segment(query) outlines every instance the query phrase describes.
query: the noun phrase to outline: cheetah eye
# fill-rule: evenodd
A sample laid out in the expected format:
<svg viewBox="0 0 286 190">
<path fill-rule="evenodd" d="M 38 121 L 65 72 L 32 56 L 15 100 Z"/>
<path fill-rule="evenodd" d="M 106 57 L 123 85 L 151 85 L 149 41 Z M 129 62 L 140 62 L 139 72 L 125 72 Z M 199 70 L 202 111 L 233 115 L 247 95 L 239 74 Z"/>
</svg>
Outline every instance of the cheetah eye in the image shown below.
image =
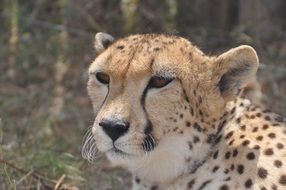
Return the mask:
<svg viewBox="0 0 286 190">
<path fill-rule="evenodd" d="M 152 77 L 148 85 L 149 85 L 150 88 L 161 88 L 169 84 L 173 79 L 174 78 L 166 78 L 159 76 L 155 76 L 153 77 Z"/>
<path fill-rule="evenodd" d="M 107 74 L 102 72 L 99 72 L 94 75 L 96 75 L 96 79 L 101 83 L 107 85 L 105 84 L 109 84 L 110 80 L 110 78 Z"/>
</svg>

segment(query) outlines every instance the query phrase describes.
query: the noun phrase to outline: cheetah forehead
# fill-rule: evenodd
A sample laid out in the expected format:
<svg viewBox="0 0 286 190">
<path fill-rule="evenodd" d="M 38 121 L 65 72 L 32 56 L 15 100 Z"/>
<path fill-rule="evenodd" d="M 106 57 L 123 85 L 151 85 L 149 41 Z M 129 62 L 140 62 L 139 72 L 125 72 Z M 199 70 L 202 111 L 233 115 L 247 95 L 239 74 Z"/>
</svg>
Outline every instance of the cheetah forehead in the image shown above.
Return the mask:
<svg viewBox="0 0 286 190">
<path fill-rule="evenodd" d="M 190 67 L 187 65 L 191 62 L 193 66 L 200 64 L 202 59 L 209 59 L 202 52 L 189 41 L 181 37 L 168 35 L 152 34 L 143 34 L 141 35 L 132 35 L 118 40 L 112 44 L 95 59 L 90 68 L 90 72 L 101 70 L 118 75 L 124 75 L 127 73 L 137 75 L 151 73 L 155 75 L 170 77 L 176 77 L 176 73 Z"/>
</svg>

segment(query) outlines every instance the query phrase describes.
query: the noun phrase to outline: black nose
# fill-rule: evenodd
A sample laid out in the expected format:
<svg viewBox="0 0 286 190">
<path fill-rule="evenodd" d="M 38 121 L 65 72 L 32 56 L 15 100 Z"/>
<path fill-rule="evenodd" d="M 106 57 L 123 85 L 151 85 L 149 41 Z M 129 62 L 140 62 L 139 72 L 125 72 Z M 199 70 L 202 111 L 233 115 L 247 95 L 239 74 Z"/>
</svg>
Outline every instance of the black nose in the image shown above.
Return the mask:
<svg viewBox="0 0 286 190">
<path fill-rule="evenodd" d="M 115 141 L 127 131 L 129 127 L 129 123 L 124 121 L 118 120 L 111 120 L 103 119 L 99 124 L 103 129 L 106 134 L 114 141 Z"/>
</svg>

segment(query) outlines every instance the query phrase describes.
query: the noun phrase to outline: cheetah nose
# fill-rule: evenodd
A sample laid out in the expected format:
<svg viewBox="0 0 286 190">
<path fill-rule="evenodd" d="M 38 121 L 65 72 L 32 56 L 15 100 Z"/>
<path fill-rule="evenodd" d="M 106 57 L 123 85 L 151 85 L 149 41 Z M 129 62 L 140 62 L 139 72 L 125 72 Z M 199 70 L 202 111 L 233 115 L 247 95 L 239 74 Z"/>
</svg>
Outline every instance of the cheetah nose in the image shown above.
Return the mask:
<svg viewBox="0 0 286 190">
<path fill-rule="evenodd" d="M 113 140 L 113 142 L 117 140 L 118 138 L 126 133 L 129 127 L 129 122 L 118 120 L 113 120 L 103 119 L 99 124 L 102 128 L 105 133 Z"/>
</svg>

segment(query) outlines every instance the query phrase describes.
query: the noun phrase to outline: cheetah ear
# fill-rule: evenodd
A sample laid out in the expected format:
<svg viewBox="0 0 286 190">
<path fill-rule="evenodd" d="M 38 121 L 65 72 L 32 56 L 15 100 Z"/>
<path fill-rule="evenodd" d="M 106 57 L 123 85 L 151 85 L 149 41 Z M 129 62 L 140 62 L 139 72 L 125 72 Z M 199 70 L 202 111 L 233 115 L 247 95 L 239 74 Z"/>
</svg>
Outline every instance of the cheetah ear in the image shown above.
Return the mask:
<svg viewBox="0 0 286 190">
<path fill-rule="evenodd" d="M 236 48 L 234 48 L 222 54 L 216 59 L 215 68 L 215 76 L 219 76 L 217 85 L 222 96 L 226 102 L 232 100 L 237 97 L 239 93 L 248 83 L 251 78 L 256 74 L 258 67 L 258 58 L 255 50 L 251 46 L 243 45 Z"/>
<path fill-rule="evenodd" d="M 105 50 L 108 46 L 112 44 L 114 40 L 114 37 L 106 33 L 105 33 L 100 32 L 95 35 L 95 48 L 97 53 L 100 53 Z"/>
</svg>

